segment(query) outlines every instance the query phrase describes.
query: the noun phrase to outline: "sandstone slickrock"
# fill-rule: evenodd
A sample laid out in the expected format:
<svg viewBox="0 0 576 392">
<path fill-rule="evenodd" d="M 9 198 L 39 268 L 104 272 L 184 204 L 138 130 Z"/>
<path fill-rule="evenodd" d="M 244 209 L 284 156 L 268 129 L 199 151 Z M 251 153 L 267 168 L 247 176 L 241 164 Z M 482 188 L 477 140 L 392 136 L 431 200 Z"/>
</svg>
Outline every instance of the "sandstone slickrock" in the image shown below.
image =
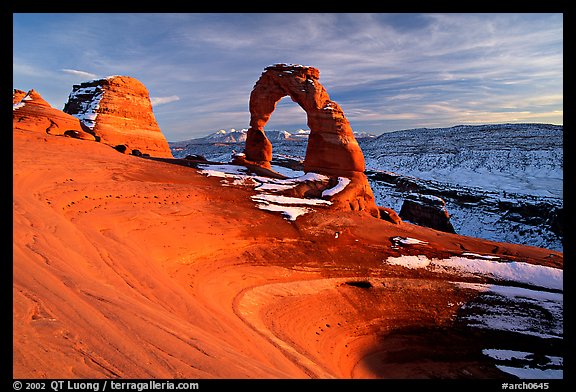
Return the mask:
<svg viewBox="0 0 576 392">
<path fill-rule="evenodd" d="M 411 222 L 419 225 L 429 227 L 441 231 L 451 233 L 456 233 L 452 224 L 451 224 L 449 215 L 445 207 L 445 201 L 439 197 L 419 194 L 410 194 L 403 204 L 400 213 L 400 217 Z"/>
<path fill-rule="evenodd" d="M 95 140 L 94 136 L 84 130 L 79 120 L 75 117 L 54 108 L 42 98 L 40 94 L 33 89 L 27 92 L 17 89 L 13 89 L 13 128 L 18 129 L 37 132 L 44 132 L 53 135 L 62 135 L 82 139 L 91 140 Z"/>
<path fill-rule="evenodd" d="M 279 101 L 287 95 L 306 111 L 310 132 L 304 164 L 304 171 L 317 173 L 335 177 L 345 177 L 352 180 L 343 191 L 329 197 L 336 208 L 366 211 L 375 216 L 379 216 L 379 211 L 374 200 L 374 196 L 364 172 L 365 168 L 364 156 L 355 138 L 351 127 L 341 107 L 333 101 L 319 81 L 319 70 L 313 67 L 289 64 L 277 64 L 266 67 L 251 93 L 249 102 L 251 118 L 245 146 L 245 161 L 269 168 L 272 157 L 272 145 L 266 136 L 264 128 Z"/>
<path fill-rule="evenodd" d="M 126 145 L 128 151 L 136 149 L 156 157 L 172 157 L 170 148 L 156 121 L 147 88 L 141 82 L 134 78 L 126 76 L 111 76 L 106 78 L 82 83 L 74 86 L 63 111 L 80 119 L 83 124 L 90 129 L 100 142 L 113 146 Z"/>
</svg>

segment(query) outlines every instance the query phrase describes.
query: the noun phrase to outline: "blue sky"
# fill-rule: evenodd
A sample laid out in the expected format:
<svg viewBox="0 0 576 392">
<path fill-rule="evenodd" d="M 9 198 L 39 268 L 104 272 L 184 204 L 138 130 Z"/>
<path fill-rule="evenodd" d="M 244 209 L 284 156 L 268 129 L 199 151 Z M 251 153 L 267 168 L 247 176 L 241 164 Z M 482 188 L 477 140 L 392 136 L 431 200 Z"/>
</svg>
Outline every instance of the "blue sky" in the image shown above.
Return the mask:
<svg viewBox="0 0 576 392">
<path fill-rule="evenodd" d="M 266 66 L 276 63 L 289 63 L 313 66 L 320 70 L 320 81 L 332 99 L 341 106 L 355 131 L 381 132 L 422 127 L 448 127 L 453 125 L 528 122 L 563 124 L 563 15 L 532 13 L 479 14 L 467 13 L 459 14 L 267 13 L 247 14 L 237 13 L 159 14 L 137 13 L 14 13 L 13 18 L 13 88 L 28 90 L 34 88 L 54 107 L 62 109 L 74 84 L 112 75 L 132 76 L 144 83 L 150 92 L 156 118 L 167 140 L 175 141 L 204 136 L 219 129 L 248 128 L 250 118 L 248 103 L 251 90 Z M 279 103 L 265 129 L 307 129 L 305 112 L 286 96 Z"/>
</svg>

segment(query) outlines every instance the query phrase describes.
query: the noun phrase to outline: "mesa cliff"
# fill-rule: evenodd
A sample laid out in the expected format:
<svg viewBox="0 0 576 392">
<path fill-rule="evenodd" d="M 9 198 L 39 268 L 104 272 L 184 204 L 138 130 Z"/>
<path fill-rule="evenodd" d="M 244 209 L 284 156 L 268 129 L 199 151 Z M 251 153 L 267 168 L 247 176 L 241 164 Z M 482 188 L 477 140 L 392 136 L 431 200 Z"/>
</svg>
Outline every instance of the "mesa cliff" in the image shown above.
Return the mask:
<svg viewBox="0 0 576 392">
<path fill-rule="evenodd" d="M 156 157 L 172 157 L 168 144 L 156 121 L 147 89 L 141 82 L 134 78 L 126 76 L 112 76 L 106 78 L 74 85 L 63 111 L 80 119 L 83 125 L 93 133 L 100 142 L 113 146 L 124 145 L 127 152 L 136 150 Z"/>
</svg>

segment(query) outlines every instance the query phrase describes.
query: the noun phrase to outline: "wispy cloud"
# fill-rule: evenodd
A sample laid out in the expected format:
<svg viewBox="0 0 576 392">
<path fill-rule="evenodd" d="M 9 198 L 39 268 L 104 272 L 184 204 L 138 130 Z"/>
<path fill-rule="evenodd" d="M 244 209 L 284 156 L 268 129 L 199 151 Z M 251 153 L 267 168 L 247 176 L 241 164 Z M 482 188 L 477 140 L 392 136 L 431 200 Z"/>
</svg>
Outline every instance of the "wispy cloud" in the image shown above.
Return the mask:
<svg viewBox="0 0 576 392">
<path fill-rule="evenodd" d="M 173 96 L 161 97 L 151 97 L 150 99 L 153 106 L 157 106 L 177 101 L 181 100 L 180 99 L 180 97 L 176 95 L 171 95 Z"/>
<path fill-rule="evenodd" d="M 65 73 L 70 74 L 76 76 L 77 76 L 88 79 L 95 79 L 99 76 L 96 74 L 79 70 L 71 69 L 67 69 L 65 68 L 60 70 L 64 72 Z"/>
<path fill-rule="evenodd" d="M 35 80 L 50 79 L 55 79 L 61 77 L 61 73 L 58 72 L 52 69 L 47 69 L 43 64 L 39 63 L 34 63 L 30 62 L 25 59 L 15 56 L 13 58 L 13 76 L 15 79 L 18 78 Z"/>
</svg>

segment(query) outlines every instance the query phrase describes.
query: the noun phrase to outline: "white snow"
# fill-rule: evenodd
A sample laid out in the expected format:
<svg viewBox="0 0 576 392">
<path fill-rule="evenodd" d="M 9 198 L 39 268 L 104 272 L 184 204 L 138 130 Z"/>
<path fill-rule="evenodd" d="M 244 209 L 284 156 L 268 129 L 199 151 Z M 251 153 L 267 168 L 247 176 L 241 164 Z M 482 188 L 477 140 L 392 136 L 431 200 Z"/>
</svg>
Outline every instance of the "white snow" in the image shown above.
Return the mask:
<svg viewBox="0 0 576 392">
<path fill-rule="evenodd" d="M 98 115 L 99 104 L 104 94 L 104 91 L 99 84 L 98 86 L 78 88 L 70 94 L 69 99 L 73 99 L 80 95 L 91 95 L 92 99 L 89 101 L 80 101 L 81 107 L 80 112 L 73 114 L 76 117 L 85 125 L 92 130 L 96 124 L 95 122 Z"/>
<path fill-rule="evenodd" d="M 303 176 L 305 173 L 303 171 L 293 170 L 292 169 L 277 165 L 272 165 L 271 168 L 278 173 L 283 175 L 287 177 L 293 178 Z"/>
<path fill-rule="evenodd" d="M 476 290 L 481 293 L 471 301 L 461 307 L 461 319 L 470 327 L 503 331 L 516 333 L 544 339 L 563 339 L 563 294 L 547 292 L 516 287 L 458 282 L 451 282 L 459 287 Z M 538 356 L 531 352 L 513 350 L 504 348 L 490 348 L 481 350 L 483 354 L 494 359 L 498 368 L 503 371 L 523 379 L 554 379 L 563 378 L 563 358 L 558 356 L 546 355 L 539 351 Z M 505 348 L 506 340 L 499 343 Z"/>
<path fill-rule="evenodd" d="M 292 221 L 296 220 L 297 217 L 309 212 L 314 211 L 310 208 L 304 206 L 310 206 L 331 205 L 330 201 L 318 199 L 306 199 L 276 195 L 266 194 L 260 194 L 258 195 L 251 196 L 252 200 L 256 201 L 259 209 L 267 210 L 277 212 L 281 212 L 288 220 Z"/>
<path fill-rule="evenodd" d="M 499 349 L 483 349 L 482 352 L 485 355 L 497 360 L 503 361 L 515 359 L 524 360 L 530 360 L 534 353 L 519 351 Z M 563 358 L 555 356 L 545 356 L 548 361 L 547 364 L 557 366 L 563 366 Z"/>
<path fill-rule="evenodd" d="M 400 244 L 405 245 L 427 244 L 427 242 L 416 239 L 414 238 L 397 236 L 392 238 L 392 240 L 396 245 Z"/>
<path fill-rule="evenodd" d="M 220 178 L 233 177 L 239 175 L 247 175 L 247 169 L 241 166 L 224 164 L 218 165 L 201 164 L 197 166 L 204 169 L 199 172 L 208 176 L 222 177 Z"/>
<path fill-rule="evenodd" d="M 497 367 L 504 372 L 514 375 L 521 379 L 563 379 L 563 370 L 549 369 L 541 369 L 525 367 L 521 368 L 514 367 L 508 366 L 497 365 Z"/>
<path fill-rule="evenodd" d="M 24 106 L 26 102 L 23 101 L 31 101 L 33 100 L 31 96 L 27 93 L 21 100 L 19 103 L 13 104 L 13 110 L 15 110 L 19 109 Z"/>
<path fill-rule="evenodd" d="M 270 211 L 280 212 L 289 220 L 294 221 L 297 217 L 314 210 L 308 206 L 327 206 L 332 204 L 329 200 L 315 199 L 291 197 L 274 194 L 275 193 L 288 190 L 303 182 L 308 181 L 321 182 L 328 181 L 329 177 L 316 173 L 311 173 L 302 174 L 302 172 L 286 170 L 298 176 L 294 178 L 281 179 L 277 179 L 249 174 L 247 168 L 242 166 L 227 164 L 198 164 L 199 173 L 204 175 L 222 178 L 223 186 L 235 185 L 248 186 L 253 186 L 256 191 L 262 192 L 251 197 L 256 203 L 257 208 Z M 340 179 L 339 182 L 335 189 L 340 185 Z"/>
<path fill-rule="evenodd" d="M 332 202 L 320 199 L 307 199 L 277 195 L 263 194 L 251 196 L 252 199 L 256 201 L 263 201 L 263 202 L 288 205 L 330 205 Z"/>
<path fill-rule="evenodd" d="M 423 255 L 417 256 L 408 256 L 390 257 L 384 262 L 388 264 L 404 266 L 408 268 L 425 268 L 435 272 L 442 272 L 477 275 L 493 278 L 497 280 L 510 281 L 551 289 L 563 290 L 563 270 L 550 267 L 531 264 L 523 262 L 501 262 L 482 259 L 471 259 L 466 257 L 454 256 L 447 259 L 429 259 Z"/>
<path fill-rule="evenodd" d="M 432 261 L 424 255 L 420 255 L 414 256 L 405 255 L 407 256 L 395 257 L 389 257 L 385 263 L 393 265 L 399 265 L 411 269 L 425 268 L 429 266 Z"/>
<path fill-rule="evenodd" d="M 213 132 L 206 136 L 181 141 L 169 142 L 175 158 L 183 157 L 189 154 L 193 154 L 198 153 L 198 149 L 206 150 L 204 155 L 214 161 L 217 161 L 220 154 L 214 155 L 214 149 L 219 150 L 227 146 L 215 145 L 217 143 L 230 144 L 229 149 L 237 148 L 236 144 L 243 143 L 246 141 L 247 133 L 247 127 L 240 130 L 233 129 L 227 130 L 223 129 Z M 299 143 L 307 140 L 311 132 L 310 130 L 299 129 L 289 132 L 285 130 L 273 129 L 265 129 L 265 135 L 273 144 L 276 152 L 290 152 L 293 158 L 300 160 L 304 158 L 306 146 Z M 353 131 L 354 135 L 357 140 L 364 139 L 375 139 L 377 135 L 367 132 L 359 132 Z M 293 152 L 297 152 L 297 156 L 294 155 Z M 284 155 L 281 153 L 276 155 Z"/>
<path fill-rule="evenodd" d="M 274 183 L 270 182 L 272 183 L 260 183 L 260 185 L 257 185 L 255 189 L 259 191 L 264 191 L 277 192 L 284 191 L 290 189 L 294 187 L 293 183 L 284 184 L 278 183 Z"/>
<path fill-rule="evenodd" d="M 344 177 L 340 177 L 339 176 L 337 185 L 332 188 L 323 191 L 322 193 L 322 197 L 331 197 L 345 189 L 345 187 L 352 181 L 348 178 Z"/>
<path fill-rule="evenodd" d="M 317 173 L 309 172 L 295 179 L 297 181 L 325 181 L 329 180 L 329 177 Z"/>
<path fill-rule="evenodd" d="M 563 294 L 515 287 L 486 284 L 481 284 L 458 282 L 451 282 L 460 287 L 479 291 L 481 294 L 461 308 L 474 311 L 461 317 L 470 326 L 480 328 L 514 332 L 546 339 L 561 339 L 563 335 Z"/>
<path fill-rule="evenodd" d="M 563 358 L 555 356 L 543 356 L 548 362 L 539 366 L 543 368 L 529 366 L 534 353 L 520 351 L 496 349 L 484 349 L 481 353 L 498 361 L 508 361 L 515 360 L 516 362 L 523 361 L 528 364 L 522 367 L 496 364 L 496 367 L 502 371 L 516 376 L 522 379 L 563 379 L 563 369 L 550 369 L 549 366 L 559 367 L 563 367 Z"/>
<path fill-rule="evenodd" d="M 295 206 L 284 206 L 273 204 L 257 204 L 256 206 L 260 209 L 276 212 L 281 212 L 287 219 L 291 221 L 295 221 L 297 217 L 312 211 L 311 208 Z"/>
<path fill-rule="evenodd" d="M 501 296 L 510 297 L 514 297 L 533 298 L 542 301 L 562 302 L 563 294 L 559 293 L 529 289 L 520 287 L 510 286 L 505 286 L 490 284 L 459 282 L 454 284 L 460 285 L 460 287 L 472 289 L 483 292 L 490 292 Z"/>
<path fill-rule="evenodd" d="M 423 154 L 410 154 L 406 141 L 410 135 L 406 135 L 406 139 L 402 140 L 392 138 L 373 140 L 374 146 L 363 146 L 367 169 L 397 168 L 398 174 L 447 183 L 478 187 L 488 190 L 534 195 L 562 197 L 563 181 L 561 148 L 551 148 L 546 150 L 514 148 L 507 149 L 471 148 L 463 141 L 456 149 L 446 145 L 443 150 L 438 143 L 447 143 L 447 140 L 436 136 L 420 136 L 426 140 L 437 145 L 428 146 L 429 151 Z M 403 144 L 404 149 L 395 153 L 381 154 L 383 148 L 396 145 Z M 429 139 L 435 137 L 436 141 Z"/>
<path fill-rule="evenodd" d="M 499 257 L 498 256 L 488 255 L 483 255 L 467 252 L 462 253 L 463 256 L 470 256 L 482 259 L 499 259 Z"/>
<path fill-rule="evenodd" d="M 445 200 L 439 197 L 431 195 L 416 193 L 410 192 L 407 196 L 408 200 L 409 199 L 420 201 L 424 201 L 427 200 L 430 204 L 435 205 L 445 206 Z"/>
</svg>

